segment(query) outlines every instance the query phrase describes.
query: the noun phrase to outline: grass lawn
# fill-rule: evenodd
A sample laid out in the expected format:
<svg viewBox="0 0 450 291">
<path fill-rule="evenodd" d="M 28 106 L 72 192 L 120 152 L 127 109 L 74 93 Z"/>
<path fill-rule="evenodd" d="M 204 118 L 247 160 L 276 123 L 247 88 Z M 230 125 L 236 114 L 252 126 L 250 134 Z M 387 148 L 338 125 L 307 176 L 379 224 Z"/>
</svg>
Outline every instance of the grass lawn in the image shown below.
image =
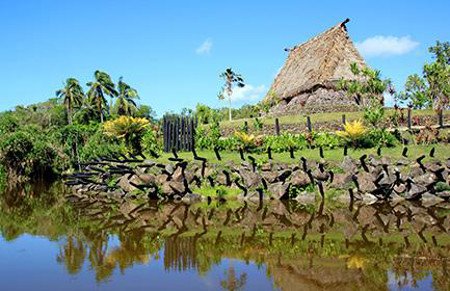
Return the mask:
<svg viewBox="0 0 450 291">
<path fill-rule="evenodd" d="M 423 154 L 427 155 L 434 146 L 435 149 L 435 155 L 434 160 L 438 160 L 443 161 L 450 158 L 450 145 L 440 144 L 435 144 L 433 145 L 412 145 L 408 146 L 408 157 L 411 159 L 415 159 Z M 284 153 L 272 153 L 273 161 L 275 162 L 292 163 L 297 163 L 302 156 L 309 160 L 320 160 L 319 149 L 305 149 L 295 152 L 295 159 L 291 159 L 288 152 Z M 198 151 L 198 155 L 201 157 L 207 158 L 210 163 L 221 163 L 231 161 L 238 163 L 240 162 L 239 152 L 221 152 L 222 161 L 217 160 L 213 151 Z M 336 148 L 328 150 L 324 149 L 325 160 L 332 162 L 340 162 L 343 158 L 343 148 Z M 382 155 L 394 159 L 398 159 L 402 158 L 402 145 L 390 148 L 382 148 Z M 364 154 L 371 154 L 376 155 L 377 148 L 365 149 L 360 149 L 354 150 L 349 148 L 348 155 L 354 158 L 358 158 Z M 181 152 L 177 154 L 182 158 L 189 161 L 193 160 L 193 155 L 189 152 Z M 167 158 L 172 157 L 172 153 L 165 153 L 157 160 L 160 162 L 165 163 L 169 162 Z M 267 160 L 267 154 L 262 154 L 252 153 L 250 155 L 261 161 Z M 427 157 L 424 162 L 430 161 L 431 158 Z"/>
<path fill-rule="evenodd" d="M 342 115 L 345 114 L 347 121 L 357 120 L 363 118 L 363 111 L 358 111 L 356 112 L 340 112 L 318 113 L 309 115 L 311 119 L 312 125 L 316 122 L 331 121 L 335 121 L 339 122 L 342 121 Z M 302 114 L 297 115 L 285 116 L 278 117 L 280 124 L 306 124 L 306 115 Z M 221 122 L 221 127 L 225 128 L 234 127 L 238 127 L 243 125 L 246 120 L 251 127 L 253 119 L 239 119 L 237 120 L 229 121 L 225 121 Z M 412 116 L 435 115 L 437 114 L 431 109 L 424 110 L 412 110 Z M 260 120 L 265 124 L 269 125 L 275 123 L 275 118 L 271 117 L 264 117 Z M 394 114 L 394 109 L 386 109 L 386 117 L 390 116 Z M 450 111 L 445 111 L 444 114 L 450 114 Z M 405 114 L 406 116 L 406 109 Z"/>
</svg>

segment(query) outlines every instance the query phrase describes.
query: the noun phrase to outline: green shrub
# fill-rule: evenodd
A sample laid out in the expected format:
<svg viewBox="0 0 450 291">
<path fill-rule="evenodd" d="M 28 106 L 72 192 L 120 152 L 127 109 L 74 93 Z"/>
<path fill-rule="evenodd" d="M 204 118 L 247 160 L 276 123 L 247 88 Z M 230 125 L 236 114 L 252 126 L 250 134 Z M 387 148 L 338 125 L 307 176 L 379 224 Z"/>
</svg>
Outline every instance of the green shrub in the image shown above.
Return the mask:
<svg viewBox="0 0 450 291">
<path fill-rule="evenodd" d="M 398 144 L 398 140 L 396 136 L 384 129 L 375 128 L 367 132 L 363 137 L 360 142 L 361 146 L 365 148 L 378 147 L 380 146 L 385 147 L 392 147 Z"/>
<path fill-rule="evenodd" d="M 157 131 L 153 129 L 149 129 L 144 135 L 142 139 L 143 148 L 144 152 L 148 152 L 153 151 L 157 153 L 163 152 L 162 151 L 162 140 L 159 136 Z"/>
<path fill-rule="evenodd" d="M 279 153 L 289 151 L 290 148 L 297 150 L 307 146 L 307 142 L 305 136 L 300 134 L 284 133 L 278 136 L 266 136 L 264 139 L 264 148 L 266 149 L 271 146 L 272 151 Z"/>
</svg>

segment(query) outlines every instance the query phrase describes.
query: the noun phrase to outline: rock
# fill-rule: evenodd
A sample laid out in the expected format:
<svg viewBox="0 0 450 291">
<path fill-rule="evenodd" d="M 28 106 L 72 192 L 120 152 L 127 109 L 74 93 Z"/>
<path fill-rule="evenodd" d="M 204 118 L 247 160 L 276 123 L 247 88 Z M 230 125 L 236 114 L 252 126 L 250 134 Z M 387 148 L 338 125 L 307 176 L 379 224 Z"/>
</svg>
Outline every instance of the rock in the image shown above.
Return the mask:
<svg viewBox="0 0 450 291">
<path fill-rule="evenodd" d="M 286 180 L 290 175 L 291 177 L 292 171 L 293 170 L 287 169 L 283 170 L 282 170 L 278 172 L 278 174 L 277 181 L 281 181 L 282 182 L 286 181 Z"/>
<path fill-rule="evenodd" d="M 405 199 L 409 200 L 413 200 L 419 198 L 420 196 L 421 195 L 427 191 L 426 187 L 419 185 L 413 183 L 412 185 L 411 183 L 411 189 L 406 193 L 405 198 Z"/>
<path fill-rule="evenodd" d="M 311 194 L 305 193 L 303 193 L 294 198 L 297 202 L 304 204 L 311 204 L 315 203 L 316 197 L 314 194 L 310 193 Z"/>
<path fill-rule="evenodd" d="M 342 174 L 343 173 L 338 173 L 334 175 L 334 177 L 333 181 L 330 186 L 335 188 L 340 189 L 345 188 L 348 184 L 352 182 L 352 179 L 351 174 L 346 174 L 348 173 Z"/>
<path fill-rule="evenodd" d="M 425 186 L 427 186 L 434 183 L 436 180 L 436 175 L 435 175 L 431 173 L 425 173 L 425 174 L 418 176 L 417 175 L 414 179 L 415 183 Z"/>
<path fill-rule="evenodd" d="M 240 175 L 243 181 L 245 187 L 250 188 L 256 187 L 261 184 L 261 179 L 259 175 L 251 171 L 249 171 L 241 169 L 239 172 Z"/>
<path fill-rule="evenodd" d="M 137 189 L 136 187 L 131 185 L 130 182 L 131 181 L 135 182 L 138 178 L 135 176 L 133 176 L 129 179 L 128 180 L 129 175 L 127 174 L 123 176 L 122 176 L 117 184 L 118 188 L 119 187 L 126 192 L 132 192 L 132 191 Z"/>
<path fill-rule="evenodd" d="M 312 177 L 313 175 L 314 179 L 321 181 L 326 181 L 329 177 L 329 173 L 325 171 L 323 172 L 322 172 L 318 169 L 317 169 L 312 172 Z"/>
<path fill-rule="evenodd" d="M 401 183 L 401 184 L 396 185 L 393 187 L 393 191 L 394 190 L 396 194 L 401 194 L 405 192 L 406 191 L 406 187 L 405 184 Z"/>
<path fill-rule="evenodd" d="M 261 166 L 261 170 L 264 171 L 272 171 L 272 164 L 270 163 L 265 163 Z"/>
<path fill-rule="evenodd" d="M 409 176 L 413 178 L 420 176 L 424 174 L 424 172 L 418 163 L 416 163 L 412 165 L 409 172 Z"/>
<path fill-rule="evenodd" d="M 156 182 L 156 176 L 151 174 L 142 174 L 138 176 L 139 180 L 145 185 L 154 185 Z"/>
<path fill-rule="evenodd" d="M 444 199 L 435 195 L 428 193 L 423 193 L 421 199 L 422 206 L 426 207 L 430 207 L 445 201 Z"/>
<path fill-rule="evenodd" d="M 442 191 L 440 192 L 436 192 L 435 195 L 443 199 L 448 200 L 450 199 L 450 191 Z"/>
<path fill-rule="evenodd" d="M 174 181 L 169 181 L 167 182 L 166 182 L 162 185 L 161 190 L 162 194 L 167 196 L 171 196 L 178 193 L 182 193 L 184 191 L 184 187 L 183 183 Z"/>
<path fill-rule="evenodd" d="M 345 156 L 341 164 L 341 168 L 347 173 L 351 174 L 356 172 L 358 166 L 355 160 L 354 160 L 350 157 L 349 156 Z"/>
<path fill-rule="evenodd" d="M 405 198 L 399 195 L 394 192 L 390 195 L 389 199 L 394 205 L 399 203 L 405 200 Z"/>
<path fill-rule="evenodd" d="M 373 181 L 374 180 L 372 175 L 366 172 L 361 172 L 357 174 L 357 175 L 359 186 L 360 191 L 365 193 L 369 193 L 375 191 L 377 188 Z"/>
<path fill-rule="evenodd" d="M 292 174 L 291 179 L 290 181 L 293 186 L 302 187 L 307 186 L 310 182 L 310 180 L 307 174 L 302 171 L 298 170 Z"/>
<path fill-rule="evenodd" d="M 165 170 L 171 175 L 173 174 L 175 169 L 173 165 L 172 164 L 168 164 L 165 166 Z"/>
<path fill-rule="evenodd" d="M 262 172 L 261 175 L 268 183 L 274 183 L 278 177 L 278 173 L 270 171 L 271 172 Z"/>
<path fill-rule="evenodd" d="M 177 167 L 175 171 L 173 172 L 172 176 L 172 180 L 178 182 L 184 181 L 183 180 L 183 171 L 181 167 Z"/>
<path fill-rule="evenodd" d="M 376 203 L 378 200 L 379 199 L 375 196 L 369 193 L 364 193 L 360 196 L 362 196 L 362 202 L 367 205 L 370 205 Z"/>
<path fill-rule="evenodd" d="M 269 185 L 268 190 L 273 198 L 278 200 L 287 199 L 289 198 L 289 184 L 285 183 L 284 185 L 282 182 L 278 182 Z"/>
<path fill-rule="evenodd" d="M 187 193 L 180 199 L 184 202 L 188 204 L 190 204 L 202 201 L 202 196 L 198 194 L 191 193 Z"/>
<path fill-rule="evenodd" d="M 162 185 L 163 184 L 168 180 L 169 176 L 165 174 L 159 174 L 161 175 L 157 175 L 156 178 L 156 182 L 158 185 Z"/>
<path fill-rule="evenodd" d="M 410 164 L 410 161 L 406 159 L 401 159 L 396 162 L 396 166 L 406 166 Z"/>
</svg>

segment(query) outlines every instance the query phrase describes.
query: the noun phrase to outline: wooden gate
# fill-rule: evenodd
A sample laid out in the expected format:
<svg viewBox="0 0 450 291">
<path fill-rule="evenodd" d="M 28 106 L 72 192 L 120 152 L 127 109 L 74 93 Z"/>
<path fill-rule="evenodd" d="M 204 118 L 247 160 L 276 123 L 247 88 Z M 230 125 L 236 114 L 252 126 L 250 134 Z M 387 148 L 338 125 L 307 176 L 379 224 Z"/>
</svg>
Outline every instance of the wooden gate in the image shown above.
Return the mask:
<svg viewBox="0 0 450 291">
<path fill-rule="evenodd" d="M 176 149 L 178 151 L 191 151 L 194 149 L 195 135 L 195 131 L 197 124 L 196 120 L 192 117 L 180 116 L 173 115 L 175 116 L 164 116 L 163 121 L 164 150 L 165 152 L 169 152 L 173 149 Z"/>
</svg>

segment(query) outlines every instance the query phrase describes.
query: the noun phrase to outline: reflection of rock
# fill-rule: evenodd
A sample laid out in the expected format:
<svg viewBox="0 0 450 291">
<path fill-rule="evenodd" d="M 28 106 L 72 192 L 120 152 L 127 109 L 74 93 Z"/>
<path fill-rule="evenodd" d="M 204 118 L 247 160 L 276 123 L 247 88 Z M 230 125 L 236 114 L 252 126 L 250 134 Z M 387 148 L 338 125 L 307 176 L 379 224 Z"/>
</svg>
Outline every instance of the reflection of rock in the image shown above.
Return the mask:
<svg viewBox="0 0 450 291">
<path fill-rule="evenodd" d="M 424 207 L 430 207 L 445 201 L 444 199 L 435 195 L 428 193 L 424 193 L 421 197 L 421 202 Z"/>
</svg>

